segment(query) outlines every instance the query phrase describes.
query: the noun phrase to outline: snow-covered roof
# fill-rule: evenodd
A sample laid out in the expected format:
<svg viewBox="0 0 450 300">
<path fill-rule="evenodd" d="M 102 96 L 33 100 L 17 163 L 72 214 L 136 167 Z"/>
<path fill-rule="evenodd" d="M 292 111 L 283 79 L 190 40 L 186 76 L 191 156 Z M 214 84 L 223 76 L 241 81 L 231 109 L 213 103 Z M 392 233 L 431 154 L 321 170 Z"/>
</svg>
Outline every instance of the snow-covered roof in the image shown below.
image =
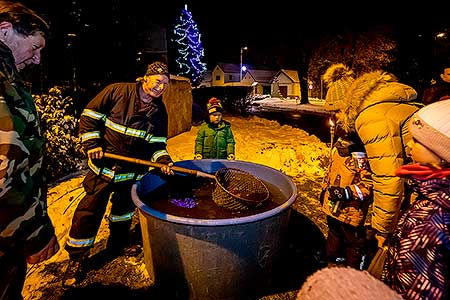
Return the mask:
<svg viewBox="0 0 450 300">
<path fill-rule="evenodd" d="M 277 71 L 265 70 L 257 70 L 249 69 L 247 72 L 251 75 L 256 82 L 263 83 L 270 83 L 273 79 L 273 78 L 277 73 Z"/>
</svg>

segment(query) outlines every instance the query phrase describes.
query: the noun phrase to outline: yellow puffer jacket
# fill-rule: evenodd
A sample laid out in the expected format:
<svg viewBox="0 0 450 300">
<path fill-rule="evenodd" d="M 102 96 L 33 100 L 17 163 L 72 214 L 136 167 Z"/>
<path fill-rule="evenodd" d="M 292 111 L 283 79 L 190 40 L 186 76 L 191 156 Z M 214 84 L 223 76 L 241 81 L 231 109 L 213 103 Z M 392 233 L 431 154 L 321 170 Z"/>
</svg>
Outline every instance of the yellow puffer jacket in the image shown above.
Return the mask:
<svg viewBox="0 0 450 300">
<path fill-rule="evenodd" d="M 394 175 L 395 170 L 404 163 L 404 159 L 406 152 L 406 145 L 411 139 L 407 126 L 407 121 L 419 107 L 413 103 L 417 97 L 417 93 L 412 87 L 399 83 L 393 75 L 380 71 L 365 74 L 355 80 L 347 92 L 347 98 L 341 111 L 338 115 L 338 120 L 347 131 L 356 131 L 364 145 L 372 172 L 372 181 L 374 194 L 371 224 L 373 228 L 382 233 L 393 233 L 401 203 L 404 198 L 404 180 Z"/>
</svg>

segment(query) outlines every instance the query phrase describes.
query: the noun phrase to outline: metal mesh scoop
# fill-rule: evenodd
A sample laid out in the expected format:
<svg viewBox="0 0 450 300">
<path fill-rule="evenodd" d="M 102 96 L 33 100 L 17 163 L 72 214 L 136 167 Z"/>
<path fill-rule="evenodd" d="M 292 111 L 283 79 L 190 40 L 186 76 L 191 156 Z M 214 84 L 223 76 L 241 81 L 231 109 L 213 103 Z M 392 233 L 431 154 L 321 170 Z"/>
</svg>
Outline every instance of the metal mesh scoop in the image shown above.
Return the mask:
<svg viewBox="0 0 450 300">
<path fill-rule="evenodd" d="M 246 210 L 250 208 L 255 208 L 261 205 L 265 201 L 269 199 L 270 194 L 268 188 L 260 179 L 245 171 L 233 168 L 222 168 L 215 172 L 216 182 L 217 183 L 212 195 L 213 200 L 217 205 L 228 209 L 237 210 Z"/>
</svg>

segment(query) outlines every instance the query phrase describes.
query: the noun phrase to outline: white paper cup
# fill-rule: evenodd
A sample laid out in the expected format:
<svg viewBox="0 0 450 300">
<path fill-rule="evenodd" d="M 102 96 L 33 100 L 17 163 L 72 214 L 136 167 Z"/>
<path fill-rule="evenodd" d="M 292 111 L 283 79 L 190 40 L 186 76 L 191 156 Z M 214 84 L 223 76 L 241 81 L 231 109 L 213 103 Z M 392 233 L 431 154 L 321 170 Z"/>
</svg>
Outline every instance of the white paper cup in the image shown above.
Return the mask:
<svg viewBox="0 0 450 300">
<path fill-rule="evenodd" d="M 368 161 L 367 156 L 365 152 L 352 152 L 351 154 L 354 160 L 355 164 L 355 166 L 359 169 L 368 169 Z"/>
</svg>

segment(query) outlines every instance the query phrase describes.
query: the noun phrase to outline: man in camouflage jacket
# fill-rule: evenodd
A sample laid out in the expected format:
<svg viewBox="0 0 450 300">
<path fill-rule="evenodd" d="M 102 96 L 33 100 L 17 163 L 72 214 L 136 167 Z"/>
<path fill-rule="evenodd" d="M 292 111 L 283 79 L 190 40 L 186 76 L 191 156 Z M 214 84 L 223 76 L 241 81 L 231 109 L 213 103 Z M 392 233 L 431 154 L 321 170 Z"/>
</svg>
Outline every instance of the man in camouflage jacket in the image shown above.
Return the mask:
<svg viewBox="0 0 450 300">
<path fill-rule="evenodd" d="M 41 134 L 38 115 L 31 95 L 27 90 L 18 72 L 28 65 L 40 63 L 40 51 L 45 45 L 44 32 L 48 29 L 46 23 L 32 11 L 18 3 L 0 1 L 0 275 L 0 299 L 22 299 L 21 295 L 27 266 L 27 262 L 33 264 L 43 261 L 49 258 L 60 249 L 54 232 L 54 228 L 47 213 L 46 200 L 46 184 L 43 172 L 44 139 Z"/>
</svg>

